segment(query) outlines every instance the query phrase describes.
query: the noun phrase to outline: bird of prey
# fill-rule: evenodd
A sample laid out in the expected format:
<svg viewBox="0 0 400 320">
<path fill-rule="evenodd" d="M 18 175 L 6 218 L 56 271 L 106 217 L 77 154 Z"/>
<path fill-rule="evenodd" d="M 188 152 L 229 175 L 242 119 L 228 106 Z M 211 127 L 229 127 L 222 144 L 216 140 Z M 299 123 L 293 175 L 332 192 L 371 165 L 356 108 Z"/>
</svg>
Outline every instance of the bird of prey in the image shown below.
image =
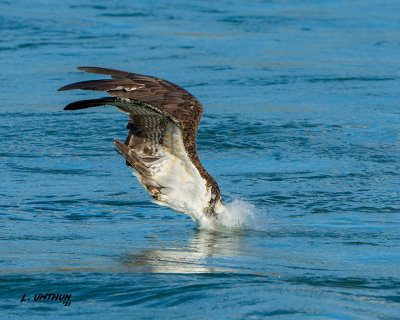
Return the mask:
<svg viewBox="0 0 400 320">
<path fill-rule="evenodd" d="M 196 149 L 196 137 L 199 124 L 203 111 L 203 107 L 196 98 L 180 86 L 160 78 L 117 70 L 95 67 L 81 67 L 77 69 L 90 73 L 105 75 L 109 75 L 112 79 L 86 81 L 70 84 L 59 89 L 59 91 L 76 89 L 100 91 L 106 91 L 111 97 L 78 101 L 67 105 L 63 110 L 76 110 L 107 105 L 115 106 L 122 112 L 129 114 L 128 135 L 124 143 L 115 138 L 115 150 L 125 158 L 127 166 L 131 167 L 140 184 L 152 195 L 155 203 L 169 207 L 178 212 L 187 214 L 200 225 L 211 225 L 218 222 L 219 214 L 223 213 L 226 209 L 221 200 L 221 195 L 218 185 L 214 179 L 204 168 L 199 159 Z"/>
</svg>

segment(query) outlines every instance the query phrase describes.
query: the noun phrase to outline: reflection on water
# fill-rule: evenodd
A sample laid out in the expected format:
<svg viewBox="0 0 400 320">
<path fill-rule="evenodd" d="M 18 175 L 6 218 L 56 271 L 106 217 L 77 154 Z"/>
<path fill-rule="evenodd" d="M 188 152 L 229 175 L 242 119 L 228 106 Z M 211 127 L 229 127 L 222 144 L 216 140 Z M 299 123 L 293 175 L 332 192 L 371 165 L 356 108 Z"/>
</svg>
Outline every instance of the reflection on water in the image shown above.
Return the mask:
<svg viewBox="0 0 400 320">
<path fill-rule="evenodd" d="M 142 250 L 137 253 L 127 255 L 122 258 L 123 265 L 131 271 L 136 271 L 156 273 L 204 273 L 227 272 L 239 272 L 239 269 L 209 266 L 208 259 L 217 256 L 225 256 L 230 257 L 243 254 L 243 238 L 239 232 L 226 233 L 220 232 L 211 232 L 206 230 L 198 229 L 186 245 L 169 247 L 165 247 L 159 242 L 153 242 L 155 248 Z"/>
</svg>

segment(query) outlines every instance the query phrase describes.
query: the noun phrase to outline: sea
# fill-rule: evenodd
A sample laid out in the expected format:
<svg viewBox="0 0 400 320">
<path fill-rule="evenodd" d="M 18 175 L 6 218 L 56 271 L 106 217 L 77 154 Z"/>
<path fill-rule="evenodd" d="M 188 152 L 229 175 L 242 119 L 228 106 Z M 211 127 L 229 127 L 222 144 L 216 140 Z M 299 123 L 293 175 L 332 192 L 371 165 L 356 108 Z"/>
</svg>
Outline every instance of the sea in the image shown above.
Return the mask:
<svg viewBox="0 0 400 320">
<path fill-rule="evenodd" d="M 0 319 L 400 319 L 400 2 L 396 0 L 224 0 L 218 1 L 56 0 L 0 0 Z M 199 229 L 191 218 L 154 203 L 113 148 L 113 138 L 126 139 L 128 117 L 111 106 L 66 113 L 62 107 L 77 100 L 103 97 L 105 93 L 80 91 L 57 92 L 58 88 L 72 82 L 105 78 L 76 70 L 80 65 L 119 69 L 164 78 L 185 88 L 205 106 L 198 133 L 197 146 L 200 160 L 220 186 L 223 201 L 231 210 L 224 230 Z"/>
</svg>

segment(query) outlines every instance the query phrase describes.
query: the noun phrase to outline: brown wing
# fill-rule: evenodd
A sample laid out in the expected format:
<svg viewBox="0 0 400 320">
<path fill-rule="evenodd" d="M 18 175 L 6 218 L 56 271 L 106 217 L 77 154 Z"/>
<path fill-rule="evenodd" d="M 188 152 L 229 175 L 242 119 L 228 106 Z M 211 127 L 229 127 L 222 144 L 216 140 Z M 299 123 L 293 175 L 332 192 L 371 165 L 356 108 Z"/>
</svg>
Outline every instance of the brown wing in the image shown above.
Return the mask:
<svg viewBox="0 0 400 320">
<path fill-rule="evenodd" d="M 156 158 L 156 148 L 160 145 L 165 129 L 165 121 L 171 121 L 182 129 L 183 143 L 190 159 L 211 188 L 215 202 L 221 198 L 217 183 L 206 171 L 200 162 L 196 149 L 196 137 L 199 124 L 203 111 L 202 105 L 188 92 L 177 85 L 162 79 L 118 70 L 93 67 L 80 67 L 79 70 L 97 74 L 110 75 L 113 79 L 85 81 L 71 84 L 58 89 L 61 91 L 74 89 L 104 91 L 108 92 L 113 98 L 107 98 L 79 101 L 66 106 L 65 110 L 74 110 L 103 105 L 113 105 L 130 114 L 130 121 L 127 127 L 130 131 L 124 145 L 117 141 L 116 145 L 128 164 L 136 168 L 139 173 L 146 177 L 145 162 Z M 145 185 L 149 192 L 156 196 L 158 187 L 148 180 L 149 187 Z"/>
<path fill-rule="evenodd" d="M 165 80 L 151 76 L 147 76 L 111 69 L 92 67 L 80 67 L 77 69 L 91 73 L 111 75 L 113 79 L 97 80 L 85 81 L 71 84 L 58 89 L 60 91 L 75 89 L 101 91 L 107 91 L 111 96 L 115 97 L 139 100 L 152 106 L 167 114 L 178 121 L 183 129 L 196 127 L 196 132 L 203 112 L 203 108 L 196 98 L 179 86 Z"/>
</svg>

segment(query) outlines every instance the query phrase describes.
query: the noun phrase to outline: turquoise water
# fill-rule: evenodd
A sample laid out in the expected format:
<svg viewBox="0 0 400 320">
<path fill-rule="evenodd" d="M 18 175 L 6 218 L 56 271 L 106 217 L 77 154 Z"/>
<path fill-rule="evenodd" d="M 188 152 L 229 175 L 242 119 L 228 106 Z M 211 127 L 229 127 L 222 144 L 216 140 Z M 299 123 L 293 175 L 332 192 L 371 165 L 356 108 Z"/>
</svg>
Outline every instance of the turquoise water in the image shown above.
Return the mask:
<svg viewBox="0 0 400 320">
<path fill-rule="evenodd" d="M 190 1 L 41 1 L 0 1 L 0 133 L 2 140 L 0 147 L 0 318 L 16 319 L 71 318 L 169 319 L 400 319 L 400 126 L 400 55 L 400 2 L 396 1 Z M 185 87 L 206 106 L 198 137 L 198 151 L 203 164 L 219 183 L 224 201 L 230 204 L 248 227 L 238 231 L 214 232 L 196 229 L 190 218 L 153 204 L 113 148 L 113 138 L 125 139 L 127 117 L 110 107 L 76 112 L 62 112 L 63 107 L 74 100 L 104 96 L 94 92 L 55 92 L 61 85 L 93 78 L 73 68 L 88 65 L 109 67 L 162 77 Z M 33 301 L 39 293 L 71 294 L 71 304 Z M 20 301 L 24 294 L 30 301 Z"/>
</svg>

